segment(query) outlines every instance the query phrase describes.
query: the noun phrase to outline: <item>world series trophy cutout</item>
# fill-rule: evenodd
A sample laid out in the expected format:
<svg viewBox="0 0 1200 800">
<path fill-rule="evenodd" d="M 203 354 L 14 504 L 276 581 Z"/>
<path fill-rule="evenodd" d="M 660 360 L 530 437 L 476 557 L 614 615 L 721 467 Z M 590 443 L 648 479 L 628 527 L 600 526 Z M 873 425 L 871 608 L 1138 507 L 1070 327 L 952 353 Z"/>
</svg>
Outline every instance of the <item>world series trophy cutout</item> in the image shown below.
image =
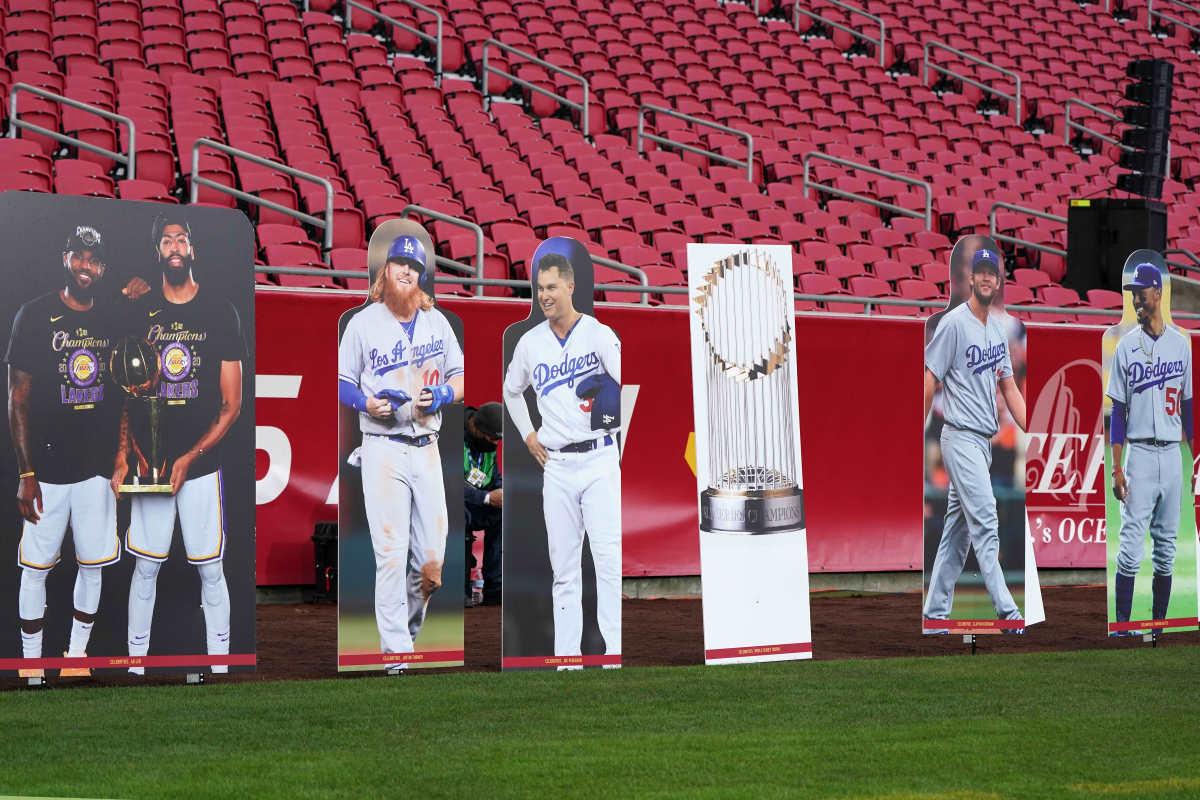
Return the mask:
<svg viewBox="0 0 1200 800">
<path fill-rule="evenodd" d="M 750 250 L 718 260 L 703 276 L 695 304 L 706 352 L 705 377 L 708 396 L 708 487 L 701 494 L 701 530 L 759 534 L 804 528 L 803 496 L 795 475 L 793 393 L 796 383 L 794 360 L 788 358 L 794 343 L 789 323 L 791 290 L 774 261 L 759 250 Z M 758 314 L 745 314 L 746 309 L 758 309 Z"/>
<path fill-rule="evenodd" d="M 157 394 L 161 378 L 161 362 L 158 351 L 146 340 L 134 334 L 123 338 L 112 351 L 109 364 L 110 374 L 130 399 L 147 402 L 148 406 L 149 428 L 149 454 L 144 453 L 139 443 L 133 441 L 133 449 L 137 457 L 137 469 L 132 470 L 133 482 L 121 484 L 118 490 L 123 494 L 146 493 L 169 493 L 173 490 L 170 482 L 161 482 L 167 471 L 161 459 L 161 414 L 163 401 Z M 144 461 L 149 474 L 142 476 L 140 467 Z"/>
<path fill-rule="evenodd" d="M 707 665 L 811 658 L 812 650 L 808 595 L 807 533 L 804 506 L 794 324 L 789 247 L 753 245 L 688 244 L 693 394 L 705 652 Z"/>
</svg>

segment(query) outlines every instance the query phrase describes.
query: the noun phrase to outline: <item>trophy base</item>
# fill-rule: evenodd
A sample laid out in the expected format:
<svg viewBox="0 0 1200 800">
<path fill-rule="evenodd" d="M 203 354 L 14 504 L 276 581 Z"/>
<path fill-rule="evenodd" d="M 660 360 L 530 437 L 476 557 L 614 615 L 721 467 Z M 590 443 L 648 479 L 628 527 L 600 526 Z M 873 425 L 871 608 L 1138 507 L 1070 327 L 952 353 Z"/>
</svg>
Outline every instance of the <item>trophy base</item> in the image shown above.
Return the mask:
<svg viewBox="0 0 1200 800">
<path fill-rule="evenodd" d="M 118 491 L 123 494 L 162 493 L 171 493 L 173 487 L 169 484 L 121 484 Z"/>
<path fill-rule="evenodd" d="M 802 490 L 794 488 L 769 492 L 753 491 L 742 493 L 734 493 L 708 488 L 701 493 L 700 529 L 704 531 L 749 534 L 763 534 L 804 529 L 805 523 Z"/>
</svg>

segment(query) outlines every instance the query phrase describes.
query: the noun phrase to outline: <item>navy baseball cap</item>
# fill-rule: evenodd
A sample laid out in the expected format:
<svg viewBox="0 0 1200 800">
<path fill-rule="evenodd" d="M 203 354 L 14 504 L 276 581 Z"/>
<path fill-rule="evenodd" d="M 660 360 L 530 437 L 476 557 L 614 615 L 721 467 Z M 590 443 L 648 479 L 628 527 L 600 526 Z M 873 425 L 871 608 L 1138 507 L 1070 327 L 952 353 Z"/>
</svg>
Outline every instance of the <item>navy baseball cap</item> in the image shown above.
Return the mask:
<svg viewBox="0 0 1200 800">
<path fill-rule="evenodd" d="M 1129 291 L 1142 288 L 1153 288 L 1162 289 L 1162 279 L 1160 270 L 1153 264 L 1149 263 L 1140 263 L 1135 268 L 1133 278 L 1123 286 L 1124 290 Z"/>
<path fill-rule="evenodd" d="M 972 272 L 982 269 L 993 269 L 998 275 L 1000 271 L 1000 264 L 999 255 L 996 251 L 984 248 L 975 252 L 972 257 L 971 266 Z"/>
<path fill-rule="evenodd" d="M 420 271 L 424 272 L 427 267 L 427 262 L 424 248 L 419 240 L 415 236 L 407 235 L 401 235 L 394 240 L 389 248 L 386 261 L 403 260 L 410 262 Z"/>
</svg>

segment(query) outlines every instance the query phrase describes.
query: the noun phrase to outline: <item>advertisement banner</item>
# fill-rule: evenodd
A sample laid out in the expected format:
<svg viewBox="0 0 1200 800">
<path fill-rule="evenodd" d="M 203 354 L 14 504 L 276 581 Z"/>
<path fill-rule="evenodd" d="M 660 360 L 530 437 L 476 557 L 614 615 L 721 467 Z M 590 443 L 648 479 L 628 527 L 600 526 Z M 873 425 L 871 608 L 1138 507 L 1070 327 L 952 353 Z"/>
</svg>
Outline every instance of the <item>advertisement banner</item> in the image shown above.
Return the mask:
<svg viewBox="0 0 1200 800">
<path fill-rule="evenodd" d="M 797 394 L 801 418 L 823 421 L 803 429 L 809 567 L 811 572 L 912 571 L 922 569 L 921 470 L 899 471 L 895 465 L 913 462 L 912 439 L 896 434 L 921 414 L 923 320 L 799 313 L 795 320 L 797 358 L 814 376 Z M 336 347 L 317 332 L 335 328 L 340 314 L 361 302 L 361 295 L 335 291 L 259 289 L 255 299 L 261 331 L 294 330 L 297 317 L 307 322 L 302 332 L 258 338 L 257 420 L 258 585 L 292 585 L 313 583 L 313 528 L 318 521 L 337 519 L 336 427 L 320 421 L 337 418 Z M 639 378 L 623 387 L 623 574 L 628 577 L 700 574 L 694 449 L 687 309 L 601 306 L 601 315 L 624 343 L 624 372 Z M 1026 455 L 1027 510 L 1039 566 L 1044 568 L 1103 569 L 1106 545 L 1102 477 L 1104 465 L 1098 326 L 1026 324 L 1028 348 L 1037 355 L 1027 365 L 1028 447 Z M 474 406 L 501 399 L 502 344 L 499 336 L 467 336 L 463 354 L 474 366 L 465 401 Z M 443 298 L 440 306 L 461 316 L 466 330 L 499 330 L 529 315 L 529 299 Z"/>
</svg>

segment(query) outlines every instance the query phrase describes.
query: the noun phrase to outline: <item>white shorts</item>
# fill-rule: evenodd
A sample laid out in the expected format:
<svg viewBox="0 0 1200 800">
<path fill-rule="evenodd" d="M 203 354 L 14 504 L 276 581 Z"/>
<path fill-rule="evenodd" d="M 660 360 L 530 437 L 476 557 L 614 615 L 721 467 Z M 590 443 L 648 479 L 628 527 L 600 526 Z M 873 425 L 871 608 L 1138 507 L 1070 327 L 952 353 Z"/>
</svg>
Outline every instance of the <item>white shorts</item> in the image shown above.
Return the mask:
<svg viewBox="0 0 1200 800">
<path fill-rule="evenodd" d="M 39 482 L 43 509 L 38 523 L 25 522 L 18 550 L 18 563 L 23 567 L 49 571 L 60 559 L 61 547 L 69 523 L 72 529 L 76 560 L 83 566 L 102 566 L 119 561 L 120 545 L 116 524 L 116 503 L 107 478 L 97 476 L 72 484 L 54 484 Z"/>
<path fill-rule="evenodd" d="M 186 480 L 176 495 L 162 494 L 134 494 L 131 503 L 131 519 L 126 541 L 126 549 L 135 556 L 161 562 L 167 560 L 173 535 L 177 511 L 188 561 L 194 565 L 222 560 L 225 542 L 221 470 L 206 475 Z"/>
</svg>

